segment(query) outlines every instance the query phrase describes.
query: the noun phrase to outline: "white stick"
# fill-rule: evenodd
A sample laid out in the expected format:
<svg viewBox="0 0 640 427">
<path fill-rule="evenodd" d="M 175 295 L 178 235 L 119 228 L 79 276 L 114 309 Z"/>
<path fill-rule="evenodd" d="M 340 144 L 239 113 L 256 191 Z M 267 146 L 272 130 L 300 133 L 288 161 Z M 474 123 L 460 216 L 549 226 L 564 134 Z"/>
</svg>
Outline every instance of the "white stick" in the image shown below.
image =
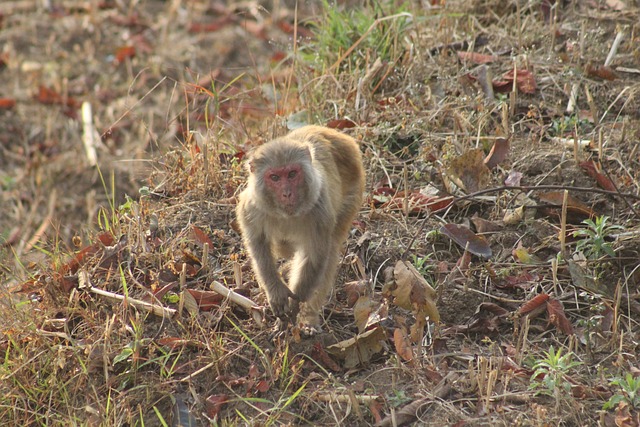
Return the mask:
<svg viewBox="0 0 640 427">
<path fill-rule="evenodd" d="M 624 33 L 623 31 L 619 31 L 616 35 L 616 37 L 612 45 L 609 53 L 605 61 L 604 66 L 609 66 L 613 60 L 616 54 L 620 44 L 622 41 L 624 37 Z"/>
<path fill-rule="evenodd" d="M 82 139 L 88 161 L 91 166 L 95 166 L 97 164 L 96 141 L 97 134 L 93 125 L 93 121 L 91 104 L 85 100 L 82 104 L 82 116 L 83 130 Z"/>
</svg>

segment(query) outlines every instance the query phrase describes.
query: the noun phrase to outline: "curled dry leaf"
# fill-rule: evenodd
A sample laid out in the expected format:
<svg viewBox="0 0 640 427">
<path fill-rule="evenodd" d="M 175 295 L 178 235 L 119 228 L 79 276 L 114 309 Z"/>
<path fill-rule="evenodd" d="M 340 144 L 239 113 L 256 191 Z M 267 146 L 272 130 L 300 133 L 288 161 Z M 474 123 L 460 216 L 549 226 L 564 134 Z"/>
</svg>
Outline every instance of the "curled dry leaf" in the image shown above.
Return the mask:
<svg viewBox="0 0 640 427">
<path fill-rule="evenodd" d="M 474 234 L 469 228 L 455 224 L 445 224 L 440 228 L 440 232 L 453 240 L 457 244 L 464 249 L 475 255 L 486 259 L 492 257 L 492 251 L 488 243 L 484 237 Z"/>
<path fill-rule="evenodd" d="M 550 297 L 547 293 L 541 293 L 532 299 L 522 305 L 518 310 L 518 315 L 522 316 L 531 314 L 536 315 L 543 311 L 546 307 L 546 304 Z"/>
<path fill-rule="evenodd" d="M 578 163 L 579 165 L 590 177 L 594 178 L 600 187 L 606 190 L 611 191 L 616 191 L 616 187 L 612 181 L 605 175 L 600 172 L 601 168 L 593 160 L 589 160 Z"/>
<path fill-rule="evenodd" d="M 446 170 L 446 175 L 455 185 L 468 193 L 472 193 L 485 188 L 488 184 L 490 180 L 490 173 L 489 169 L 484 162 L 484 152 L 480 149 L 475 149 L 469 151 L 458 157 L 453 159 Z"/>
<path fill-rule="evenodd" d="M 222 295 L 216 292 L 212 291 L 205 291 L 193 289 L 185 289 L 193 298 L 197 306 L 202 311 L 209 311 L 214 308 L 218 306 L 225 299 Z"/>
<path fill-rule="evenodd" d="M 227 403 L 229 399 L 227 395 L 223 394 L 219 394 L 217 395 L 212 395 L 206 398 L 205 405 L 205 409 L 208 417 L 214 419 L 219 413 L 223 406 Z"/>
<path fill-rule="evenodd" d="M 504 182 L 505 186 L 520 186 L 521 180 L 523 176 L 524 175 L 520 172 L 513 170 L 511 170 L 508 175 Z"/>
<path fill-rule="evenodd" d="M 327 127 L 340 130 L 352 128 L 356 127 L 357 125 L 356 123 L 349 119 L 333 119 L 335 120 L 330 120 L 326 125 Z"/>
<path fill-rule="evenodd" d="M 338 372 L 342 370 L 339 364 L 335 362 L 327 352 L 320 342 L 316 342 L 313 346 L 311 353 L 311 358 L 317 362 L 318 362 L 327 368 L 335 372 Z"/>
<path fill-rule="evenodd" d="M 383 342 L 386 341 L 386 335 L 382 327 L 378 326 L 361 334 L 359 334 L 352 338 L 327 347 L 327 351 L 331 354 L 343 360 L 345 368 L 350 369 L 360 365 L 366 364 L 370 362 L 372 357 L 383 350 Z"/>
<path fill-rule="evenodd" d="M 549 317 L 549 323 L 554 325 L 560 331 L 566 335 L 573 335 L 574 331 L 571 323 L 568 319 L 565 314 L 564 309 L 560 301 L 552 298 L 547 301 L 547 313 Z"/>
<path fill-rule="evenodd" d="M 435 302 L 436 298 L 436 292 L 416 269 L 409 263 L 405 261 L 398 261 L 395 266 L 393 273 L 394 281 L 388 289 L 389 294 L 394 297 L 394 303 L 398 306 L 413 311 L 417 318 L 423 316 L 428 316 L 434 322 L 439 322 L 440 316 Z"/>
<path fill-rule="evenodd" d="M 490 152 L 484 160 L 485 165 L 490 169 L 494 168 L 505 160 L 509 152 L 510 148 L 510 140 L 507 138 L 497 138 L 494 142 Z"/>
<path fill-rule="evenodd" d="M 569 194 L 567 201 L 567 223 L 574 224 L 579 224 L 585 219 L 596 216 L 596 214 L 593 210 L 578 199 Z M 551 208 L 547 209 L 547 215 L 560 215 L 560 208 L 563 204 L 564 192 L 556 191 L 558 192 L 549 192 L 540 194 L 539 199 L 541 203 L 556 205 L 559 208 Z"/>
<path fill-rule="evenodd" d="M 368 296 L 361 296 L 354 305 L 353 309 L 356 326 L 357 326 L 360 333 L 364 332 L 371 324 L 378 323 L 374 319 L 378 317 L 375 314 L 380 305 L 371 300 Z"/>
<path fill-rule="evenodd" d="M 612 81 L 617 79 L 618 77 L 617 73 L 609 66 L 588 64 L 585 71 L 588 76 L 599 78 L 605 80 Z"/>
<path fill-rule="evenodd" d="M 511 69 L 502 76 L 501 80 L 493 81 L 493 86 L 495 91 L 501 93 L 506 93 L 512 91 L 514 79 L 516 80 L 516 86 L 519 91 L 526 94 L 534 94 L 537 88 L 537 84 L 534 76 L 531 71 L 523 69 Z"/>
<path fill-rule="evenodd" d="M 209 245 L 210 250 L 214 248 L 213 243 L 207 234 L 207 233 L 198 227 L 194 225 L 192 225 L 192 232 L 194 240 L 200 247 L 203 247 L 205 243 Z"/>
<path fill-rule="evenodd" d="M 412 348 L 411 343 L 405 331 L 399 327 L 394 330 L 394 343 L 396 351 L 404 361 L 412 362 L 414 357 Z"/>
</svg>

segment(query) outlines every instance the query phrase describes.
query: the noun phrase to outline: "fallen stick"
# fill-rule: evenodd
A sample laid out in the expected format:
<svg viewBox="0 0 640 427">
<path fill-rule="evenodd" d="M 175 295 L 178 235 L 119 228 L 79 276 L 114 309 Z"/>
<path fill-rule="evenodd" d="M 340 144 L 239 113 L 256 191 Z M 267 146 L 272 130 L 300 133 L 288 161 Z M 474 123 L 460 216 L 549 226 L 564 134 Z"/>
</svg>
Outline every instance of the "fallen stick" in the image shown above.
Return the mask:
<svg viewBox="0 0 640 427">
<path fill-rule="evenodd" d="M 142 310 L 147 311 L 162 317 L 173 317 L 177 311 L 177 310 L 150 303 L 140 300 L 93 287 L 90 282 L 87 272 L 83 271 L 78 272 L 79 284 L 79 288 L 84 289 L 95 294 L 100 295 L 112 300 L 117 301 L 124 302 Z"/>
</svg>

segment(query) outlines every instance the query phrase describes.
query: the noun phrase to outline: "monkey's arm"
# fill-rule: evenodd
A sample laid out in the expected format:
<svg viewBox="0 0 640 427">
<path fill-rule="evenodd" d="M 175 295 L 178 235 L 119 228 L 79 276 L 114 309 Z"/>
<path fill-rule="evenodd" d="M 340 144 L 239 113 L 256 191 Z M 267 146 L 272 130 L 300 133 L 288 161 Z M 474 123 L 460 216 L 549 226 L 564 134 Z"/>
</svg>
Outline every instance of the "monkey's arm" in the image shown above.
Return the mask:
<svg viewBox="0 0 640 427">
<path fill-rule="evenodd" d="M 321 224 L 316 223 L 316 228 L 305 244 L 304 249 L 296 254 L 293 263 L 293 268 L 291 272 L 290 283 L 291 289 L 300 302 L 304 302 L 309 300 L 314 292 L 322 286 L 332 286 L 331 279 L 332 275 L 329 270 L 332 263 L 332 257 L 336 257 L 334 245 L 330 237 L 331 229 Z"/>
<path fill-rule="evenodd" d="M 291 291 L 283 282 L 277 269 L 275 260 L 270 248 L 270 244 L 266 237 L 262 232 L 247 238 L 247 244 L 253 263 L 253 267 L 259 282 L 265 289 L 270 307 L 276 316 L 280 318 L 285 316 L 288 308 L 288 301 L 289 297 L 295 297 Z"/>
</svg>

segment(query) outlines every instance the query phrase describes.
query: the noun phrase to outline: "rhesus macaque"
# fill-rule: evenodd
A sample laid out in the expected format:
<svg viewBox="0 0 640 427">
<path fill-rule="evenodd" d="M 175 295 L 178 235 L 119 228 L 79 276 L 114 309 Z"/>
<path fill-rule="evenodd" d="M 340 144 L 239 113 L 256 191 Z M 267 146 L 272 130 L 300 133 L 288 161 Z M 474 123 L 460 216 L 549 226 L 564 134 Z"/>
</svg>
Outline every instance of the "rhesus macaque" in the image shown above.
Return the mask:
<svg viewBox="0 0 640 427">
<path fill-rule="evenodd" d="M 305 126 L 259 147 L 251 155 L 248 163 L 249 175 L 247 187 L 240 195 L 236 211 L 245 246 L 249 253 L 259 284 L 265 290 L 272 312 L 282 321 L 295 316 L 299 308 L 298 323 L 306 334 L 313 334 L 320 330 L 320 311 L 334 283 L 341 247 L 348 235 L 352 222 L 362 203 L 365 178 L 359 146 L 353 138 L 334 130 L 318 126 Z M 278 271 L 276 262 L 278 256 L 288 259 L 288 286 Z"/>
</svg>

